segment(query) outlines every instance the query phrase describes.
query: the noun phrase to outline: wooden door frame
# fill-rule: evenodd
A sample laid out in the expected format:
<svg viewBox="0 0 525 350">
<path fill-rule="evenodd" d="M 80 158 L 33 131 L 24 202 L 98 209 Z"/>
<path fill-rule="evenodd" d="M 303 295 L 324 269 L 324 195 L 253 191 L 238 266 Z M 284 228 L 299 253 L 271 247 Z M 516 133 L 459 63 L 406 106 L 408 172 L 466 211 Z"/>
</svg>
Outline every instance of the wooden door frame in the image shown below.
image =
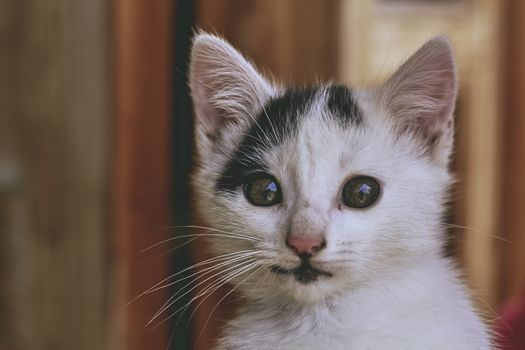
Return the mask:
<svg viewBox="0 0 525 350">
<path fill-rule="evenodd" d="M 168 257 L 148 259 L 140 251 L 163 239 L 167 234 L 161 230 L 170 224 L 170 81 L 172 22 L 172 2 L 168 0 L 150 1 L 135 1 L 117 0 L 114 4 L 114 33 L 115 111 L 114 136 L 115 144 L 113 168 L 113 243 L 112 248 L 115 258 L 114 304 L 113 340 L 112 349 L 166 349 L 169 326 L 165 323 L 151 332 L 144 326 L 167 299 L 167 290 L 140 299 L 127 306 L 129 301 L 165 277 L 168 272 Z"/>
</svg>

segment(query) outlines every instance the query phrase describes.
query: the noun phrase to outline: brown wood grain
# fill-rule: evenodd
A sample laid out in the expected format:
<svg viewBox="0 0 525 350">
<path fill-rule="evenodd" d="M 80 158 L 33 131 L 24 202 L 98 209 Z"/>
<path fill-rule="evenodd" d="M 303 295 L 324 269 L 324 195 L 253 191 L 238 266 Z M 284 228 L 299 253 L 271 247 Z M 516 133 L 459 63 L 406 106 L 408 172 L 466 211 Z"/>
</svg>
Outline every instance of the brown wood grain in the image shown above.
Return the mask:
<svg viewBox="0 0 525 350">
<path fill-rule="evenodd" d="M 165 238 L 166 231 L 161 230 L 170 224 L 169 123 L 169 90 L 172 9 L 170 0 L 136 1 L 116 0 L 115 5 L 115 57 L 116 121 L 114 126 L 115 148 L 114 158 L 113 223 L 114 239 L 112 248 L 118 267 L 114 285 L 117 289 L 114 316 L 115 348 L 130 349 L 165 349 L 168 337 L 167 322 L 152 330 L 145 326 L 148 321 L 168 298 L 166 289 L 145 296 L 127 306 L 123 305 L 167 276 L 168 268 L 167 256 L 159 253 L 141 255 L 140 251 Z"/>
<path fill-rule="evenodd" d="M 221 35 L 227 39 L 260 68 L 274 76 L 280 81 L 297 84 L 305 84 L 334 79 L 337 75 L 338 55 L 338 11 L 341 1 L 289 0 L 276 1 L 254 0 L 198 0 L 197 27 Z"/>
<path fill-rule="evenodd" d="M 503 124 L 503 151 L 502 168 L 503 174 L 500 188 L 501 202 L 501 231 L 509 242 L 499 242 L 501 260 L 499 301 L 503 302 L 525 288 L 525 145 L 525 47 L 523 43 L 525 36 L 525 2 L 517 0 L 508 0 L 506 8 L 504 27 L 504 33 L 506 40 L 504 65 L 503 69 L 505 73 L 505 88 L 502 94 L 505 107 L 501 116 Z"/>
<path fill-rule="evenodd" d="M 111 108 L 110 93 L 109 9 L 107 1 L 56 1 L 23 0 L 19 1 L 0 1 L 0 245 L 2 270 L 6 274 L 0 277 L 0 288 L 3 292 L 0 298 L 0 349 L 107 349 L 109 259 L 107 245 L 109 237 L 108 222 L 108 169 L 110 144 L 108 138 Z"/>
</svg>

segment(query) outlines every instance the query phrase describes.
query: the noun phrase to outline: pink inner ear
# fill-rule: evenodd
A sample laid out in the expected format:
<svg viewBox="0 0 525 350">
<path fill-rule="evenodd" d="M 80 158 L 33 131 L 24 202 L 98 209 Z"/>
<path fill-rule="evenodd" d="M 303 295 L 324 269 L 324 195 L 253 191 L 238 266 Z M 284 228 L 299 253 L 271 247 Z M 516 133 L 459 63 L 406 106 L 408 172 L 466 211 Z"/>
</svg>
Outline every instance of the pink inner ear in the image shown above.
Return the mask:
<svg viewBox="0 0 525 350">
<path fill-rule="evenodd" d="M 199 134 L 205 135 L 212 143 L 217 142 L 227 126 L 234 127 L 249 123 L 259 105 L 265 101 L 273 92 L 273 88 L 240 53 L 224 40 L 215 36 L 207 34 L 200 34 L 195 38 L 190 63 L 190 83 L 195 111 L 196 121 L 196 127 Z"/>
<path fill-rule="evenodd" d="M 424 142 L 428 151 L 435 152 L 437 147 L 439 152 L 449 152 L 452 141 L 443 138 L 452 138 L 453 112 L 457 93 L 455 65 L 451 45 L 445 37 L 438 37 L 431 40 L 424 45 L 398 69 L 396 73 L 379 89 L 380 98 L 392 115 L 399 131 L 403 133 L 409 132 Z"/>
</svg>

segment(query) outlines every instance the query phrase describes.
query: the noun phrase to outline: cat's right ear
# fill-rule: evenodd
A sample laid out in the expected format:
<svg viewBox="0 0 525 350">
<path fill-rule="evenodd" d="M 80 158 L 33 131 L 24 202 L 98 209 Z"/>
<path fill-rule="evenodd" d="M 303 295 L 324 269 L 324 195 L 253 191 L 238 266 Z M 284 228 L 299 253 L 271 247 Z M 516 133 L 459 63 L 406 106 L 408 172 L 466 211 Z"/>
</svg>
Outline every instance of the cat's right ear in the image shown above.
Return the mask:
<svg viewBox="0 0 525 350">
<path fill-rule="evenodd" d="M 404 63 L 378 91 L 379 103 L 383 104 L 392 115 L 399 132 L 412 134 L 420 141 L 426 154 L 430 155 L 432 159 L 442 165 L 446 167 L 453 146 L 454 122 L 453 114 L 457 92 L 457 82 L 455 62 L 452 47 L 446 36 L 437 36 L 426 43 Z"/>
<path fill-rule="evenodd" d="M 195 127 L 197 146 L 197 150 L 201 156 L 222 145 L 226 138 L 232 138 L 240 134 L 253 121 L 256 113 L 262 106 L 274 93 L 274 88 L 241 54 L 228 43 L 221 38 L 205 33 L 200 33 L 194 39 L 191 54 L 189 82 L 193 101 L 195 116 Z"/>
</svg>

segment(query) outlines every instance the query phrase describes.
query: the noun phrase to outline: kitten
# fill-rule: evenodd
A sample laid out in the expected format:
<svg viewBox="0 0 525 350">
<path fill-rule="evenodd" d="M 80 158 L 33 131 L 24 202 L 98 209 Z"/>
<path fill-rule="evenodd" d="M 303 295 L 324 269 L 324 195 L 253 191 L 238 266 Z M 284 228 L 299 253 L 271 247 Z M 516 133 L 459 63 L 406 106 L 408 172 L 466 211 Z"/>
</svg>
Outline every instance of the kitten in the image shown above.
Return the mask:
<svg viewBox="0 0 525 350">
<path fill-rule="evenodd" d="M 368 90 L 355 90 L 346 86 L 329 84 L 304 88 L 284 89 L 267 80 L 235 49 L 218 37 L 203 33 L 196 36 L 192 49 L 190 83 L 195 110 L 198 165 L 193 180 L 197 211 L 210 227 L 209 235 L 221 283 L 227 281 L 248 300 L 225 329 L 215 349 L 491 349 L 486 327 L 476 314 L 452 263 L 442 255 L 443 235 L 441 221 L 451 189 L 452 179 L 447 167 L 453 144 L 453 113 L 457 89 L 455 66 L 451 45 L 445 37 L 436 37 L 425 44 L 380 87 Z"/>
</svg>

